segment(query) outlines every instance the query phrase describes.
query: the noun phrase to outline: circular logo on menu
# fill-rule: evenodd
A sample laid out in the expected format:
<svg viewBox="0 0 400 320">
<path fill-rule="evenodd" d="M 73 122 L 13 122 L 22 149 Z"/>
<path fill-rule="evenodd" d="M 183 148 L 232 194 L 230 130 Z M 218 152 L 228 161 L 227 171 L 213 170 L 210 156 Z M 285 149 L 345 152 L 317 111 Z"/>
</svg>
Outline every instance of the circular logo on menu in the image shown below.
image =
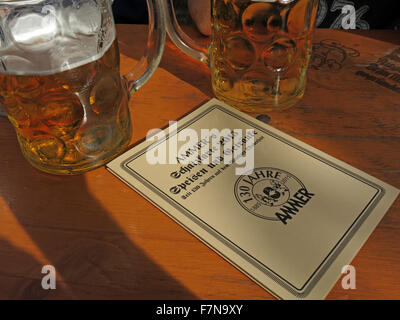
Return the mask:
<svg viewBox="0 0 400 320">
<path fill-rule="evenodd" d="M 294 214 L 308 202 L 310 195 L 301 181 L 291 173 L 279 169 L 266 167 L 255 169 L 252 174 L 240 176 L 235 183 L 234 192 L 237 200 L 246 211 L 258 217 L 269 220 L 276 221 L 282 220 L 279 217 L 281 210 L 285 213 L 285 209 Z"/>
</svg>

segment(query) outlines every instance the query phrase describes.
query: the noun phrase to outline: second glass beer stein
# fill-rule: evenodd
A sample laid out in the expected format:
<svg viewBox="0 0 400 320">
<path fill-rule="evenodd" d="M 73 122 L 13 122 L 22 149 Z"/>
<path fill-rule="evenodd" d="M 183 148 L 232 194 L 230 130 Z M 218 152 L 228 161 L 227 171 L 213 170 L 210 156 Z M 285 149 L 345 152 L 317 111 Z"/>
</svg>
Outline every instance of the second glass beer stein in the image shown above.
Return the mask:
<svg viewBox="0 0 400 320">
<path fill-rule="evenodd" d="M 273 110 L 283 110 L 297 103 L 303 96 L 305 89 L 307 70 L 312 48 L 311 40 L 317 11 L 318 0 L 211 0 L 211 45 L 207 48 L 203 48 L 188 37 L 179 26 L 175 14 L 172 0 L 164 0 L 167 13 L 167 30 L 174 43 L 187 54 L 204 62 L 209 65 L 211 71 L 212 85 L 216 97 L 225 102 L 244 111 L 261 113 Z"/>
<path fill-rule="evenodd" d="M 28 161 L 35 167 L 46 172 L 56 174 L 78 174 L 101 166 L 122 152 L 129 144 L 132 132 L 128 103 L 129 95 L 140 88 L 151 76 L 159 64 L 163 51 L 165 40 L 165 22 L 162 0 L 148 0 L 149 14 L 149 39 L 147 46 L 146 55 L 128 75 L 121 77 L 119 54 L 116 32 L 111 9 L 112 0 L 13 0 L 0 2 L 0 104 L 15 128 L 22 152 Z"/>
</svg>

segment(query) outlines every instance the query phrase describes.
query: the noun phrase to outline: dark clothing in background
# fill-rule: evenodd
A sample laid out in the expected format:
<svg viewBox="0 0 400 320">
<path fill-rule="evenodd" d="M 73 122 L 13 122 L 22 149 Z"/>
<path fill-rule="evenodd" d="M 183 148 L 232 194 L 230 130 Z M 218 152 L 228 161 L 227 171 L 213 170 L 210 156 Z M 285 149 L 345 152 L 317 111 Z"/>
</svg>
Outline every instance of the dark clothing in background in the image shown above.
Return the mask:
<svg viewBox="0 0 400 320">
<path fill-rule="evenodd" d="M 116 23 L 137 24 L 148 24 L 148 18 L 147 5 L 146 0 L 115 0 L 113 4 L 113 8 L 114 18 Z M 176 12 L 177 18 L 180 23 L 186 23 L 191 20 L 188 13 L 187 4 L 188 0 L 174 0 L 174 5 Z"/>
<path fill-rule="evenodd" d="M 342 21 L 345 16 L 342 12 L 342 8 L 346 5 L 350 5 L 354 6 L 356 13 L 356 29 L 393 29 L 400 30 L 400 0 L 319 0 L 319 6 L 316 24 L 318 27 L 342 29 Z M 117 23 L 131 23 L 140 24 L 147 23 L 148 18 L 147 13 L 147 6 L 145 0 L 115 0 L 113 7 L 115 19 Z M 174 4 L 177 9 L 178 20 L 185 20 L 185 15 L 188 15 L 186 8 L 187 0 L 174 0 Z"/>
<path fill-rule="evenodd" d="M 114 18 L 116 23 L 127 24 L 147 24 L 148 20 L 147 5 L 145 0 L 115 0 L 113 4 L 113 8 Z"/>
<path fill-rule="evenodd" d="M 340 29 L 342 28 L 342 20 L 346 14 L 342 14 L 342 8 L 346 5 L 353 5 L 356 11 L 356 29 L 393 29 L 400 30 L 400 0 L 319 0 L 319 5 L 316 24 L 318 27 Z"/>
</svg>

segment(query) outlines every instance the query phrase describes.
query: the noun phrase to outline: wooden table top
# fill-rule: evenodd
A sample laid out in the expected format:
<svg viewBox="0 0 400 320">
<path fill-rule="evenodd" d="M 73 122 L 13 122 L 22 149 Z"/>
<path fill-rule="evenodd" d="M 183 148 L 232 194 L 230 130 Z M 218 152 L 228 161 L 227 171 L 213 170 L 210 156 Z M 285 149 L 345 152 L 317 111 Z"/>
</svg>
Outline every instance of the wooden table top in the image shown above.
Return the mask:
<svg viewBox="0 0 400 320">
<path fill-rule="evenodd" d="M 274 299 L 268 293 L 174 222 L 143 198 L 103 168 L 79 176 L 61 177 L 44 174 L 31 167 L 22 156 L 12 127 L 6 118 L 0 117 L 0 298 L 17 299 Z M 314 57 L 309 71 L 307 92 L 304 98 L 296 107 L 281 113 L 270 113 L 271 125 L 400 189 L 400 89 L 400 80 L 393 75 L 400 72 L 400 53 L 396 65 L 394 54 L 385 61 L 393 63 L 383 76 L 369 65 L 384 62 L 381 58 L 390 55 L 400 44 L 400 33 L 392 31 L 368 32 L 350 32 L 320 29 L 316 31 Z M 131 102 L 134 135 L 132 144 L 144 138 L 149 129 L 163 127 L 207 101 L 212 95 L 208 68 L 183 54 L 168 41 L 162 63 L 152 79 L 134 96 Z M 327 299 L 400 299 L 400 200 L 398 199 L 352 262 L 357 271 L 357 290 L 343 290 L 339 279 Z M 146 36 L 143 26 L 119 25 L 118 30 L 122 72 L 126 73 L 141 57 Z M 43 290 L 41 286 L 43 265 L 54 265 L 57 272 L 57 290 Z"/>
</svg>

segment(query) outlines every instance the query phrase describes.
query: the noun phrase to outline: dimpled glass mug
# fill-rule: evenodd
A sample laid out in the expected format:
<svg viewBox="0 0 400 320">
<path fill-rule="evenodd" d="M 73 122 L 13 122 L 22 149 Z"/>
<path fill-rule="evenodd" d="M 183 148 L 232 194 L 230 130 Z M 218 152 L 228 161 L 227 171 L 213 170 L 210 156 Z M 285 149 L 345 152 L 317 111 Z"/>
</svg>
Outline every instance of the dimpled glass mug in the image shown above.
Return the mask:
<svg viewBox="0 0 400 320">
<path fill-rule="evenodd" d="M 296 104 L 303 96 L 305 89 L 307 70 L 312 48 L 311 39 L 314 28 L 318 4 L 318 0 L 211 0 L 211 44 L 208 49 L 203 48 L 188 37 L 178 25 L 173 6 L 173 0 L 165 0 L 165 6 L 167 18 L 167 30 L 174 43 L 187 54 L 204 62 L 210 66 L 213 90 L 217 98 L 244 111 L 261 113 L 274 110 L 283 110 Z"/>
<path fill-rule="evenodd" d="M 111 6 L 113 0 L 28 0 L 0 1 L 0 103 L 15 129 L 23 155 L 34 167 L 49 173 L 62 175 L 82 173 L 103 165 L 124 151 L 129 144 L 132 132 L 128 101 L 130 95 L 141 87 L 152 75 L 159 64 L 163 52 L 165 40 L 165 19 L 162 0 L 148 0 L 149 14 L 149 37 L 146 54 L 128 75 L 121 77 L 119 53 Z"/>
</svg>

